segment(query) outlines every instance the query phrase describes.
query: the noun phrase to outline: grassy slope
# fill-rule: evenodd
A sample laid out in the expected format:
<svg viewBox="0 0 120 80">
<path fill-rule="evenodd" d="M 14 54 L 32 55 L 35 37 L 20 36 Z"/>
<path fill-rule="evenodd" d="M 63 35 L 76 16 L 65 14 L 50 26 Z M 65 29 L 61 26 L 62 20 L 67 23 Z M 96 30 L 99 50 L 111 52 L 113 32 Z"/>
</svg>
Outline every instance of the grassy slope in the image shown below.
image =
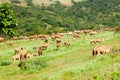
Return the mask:
<svg viewBox="0 0 120 80">
<path fill-rule="evenodd" d="M 7 66 L 0 66 L 0 73 L 2 73 L 0 76 L 0 80 L 23 80 L 64 80 L 72 80 L 70 79 L 77 80 L 83 80 L 90 79 L 90 80 L 94 78 L 94 79 L 101 78 L 107 79 L 114 78 L 119 79 L 120 73 L 120 52 L 113 54 L 104 55 L 94 59 L 91 54 L 91 51 L 93 47 L 94 46 L 89 44 L 89 40 L 95 36 L 90 36 L 88 34 L 86 40 L 81 39 L 74 41 L 72 41 L 71 37 L 67 38 L 66 36 L 61 39 L 63 40 L 67 40 L 65 39 L 71 40 L 71 45 L 67 50 L 63 45 L 60 50 L 56 51 L 55 43 L 54 43 L 51 41 L 52 44 L 49 46 L 47 50 L 43 51 L 43 53 L 44 55 L 40 57 L 34 57 L 30 59 L 27 60 L 29 61 L 39 59 L 41 59 L 42 58 L 47 60 L 48 66 L 45 67 L 39 70 L 24 71 L 20 70 L 17 66 L 18 62 L 12 63 L 11 65 Z M 118 37 L 114 37 L 113 38 L 114 34 L 113 32 L 100 32 L 100 33 L 96 35 L 95 37 L 101 37 L 105 38 L 105 42 L 101 43 L 110 46 L 112 46 L 118 48 L 120 47 L 120 38 Z M 3 42 L 5 43 L 0 43 L 0 65 L 2 61 L 6 61 L 9 62 L 11 61 L 11 57 L 14 53 L 14 51 L 13 47 L 11 48 L 8 46 L 7 45 L 8 42 Z M 26 40 L 22 41 L 20 40 L 14 42 L 14 45 L 17 45 L 21 47 L 25 47 L 26 48 L 28 52 L 32 53 L 33 52 L 32 47 L 34 46 L 38 46 L 44 41 L 40 40 L 34 41 L 36 40 L 30 41 Z M 83 36 L 82 34 L 81 36 Z"/>
</svg>

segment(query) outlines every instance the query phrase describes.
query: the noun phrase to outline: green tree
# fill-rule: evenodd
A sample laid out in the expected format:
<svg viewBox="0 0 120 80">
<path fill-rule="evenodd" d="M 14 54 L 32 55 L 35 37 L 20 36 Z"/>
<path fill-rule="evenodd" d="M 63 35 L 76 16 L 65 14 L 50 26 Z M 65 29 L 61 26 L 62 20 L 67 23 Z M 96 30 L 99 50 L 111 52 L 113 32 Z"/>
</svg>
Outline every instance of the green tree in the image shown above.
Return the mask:
<svg viewBox="0 0 120 80">
<path fill-rule="evenodd" d="M 9 4 L 5 3 L 4 3 L 0 5 L 0 30 L 1 34 L 10 35 L 8 36 L 13 36 L 15 33 L 15 29 L 17 25 L 16 18 L 15 20 L 15 15 L 13 11 L 10 7 Z"/>
</svg>

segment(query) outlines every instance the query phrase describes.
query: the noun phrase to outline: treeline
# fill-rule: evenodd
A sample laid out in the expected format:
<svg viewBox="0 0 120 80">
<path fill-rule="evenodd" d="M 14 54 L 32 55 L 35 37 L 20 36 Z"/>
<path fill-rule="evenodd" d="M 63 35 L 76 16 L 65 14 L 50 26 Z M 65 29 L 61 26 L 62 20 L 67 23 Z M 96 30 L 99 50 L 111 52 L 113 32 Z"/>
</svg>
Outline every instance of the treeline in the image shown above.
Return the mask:
<svg viewBox="0 0 120 80">
<path fill-rule="evenodd" d="M 119 26 L 120 24 L 120 0 L 89 0 L 80 2 L 76 2 L 72 1 L 73 3 L 73 5 L 71 7 L 65 6 L 61 4 L 58 2 L 55 3 L 50 5 L 51 6 L 45 6 L 44 4 L 40 7 L 41 6 L 36 6 L 27 0 L 25 1 L 29 2 L 27 7 L 18 6 L 13 4 L 10 4 L 11 7 L 14 11 L 15 12 L 18 24 L 18 26 L 16 29 L 17 34 L 15 35 L 27 35 L 44 33 L 45 34 L 51 34 L 52 32 L 56 33 L 58 32 L 62 32 L 71 30 L 82 29 L 98 29 L 106 27 L 112 27 Z M 31 1 L 33 0 L 29 0 Z"/>
</svg>

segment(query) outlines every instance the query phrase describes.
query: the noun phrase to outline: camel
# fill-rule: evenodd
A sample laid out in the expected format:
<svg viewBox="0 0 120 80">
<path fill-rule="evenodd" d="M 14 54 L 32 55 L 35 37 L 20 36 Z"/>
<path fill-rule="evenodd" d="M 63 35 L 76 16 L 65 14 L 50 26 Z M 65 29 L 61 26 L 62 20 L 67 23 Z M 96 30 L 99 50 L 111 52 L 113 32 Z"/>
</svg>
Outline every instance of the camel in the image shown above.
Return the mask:
<svg viewBox="0 0 120 80">
<path fill-rule="evenodd" d="M 73 38 L 77 38 L 75 39 L 80 38 L 80 35 L 76 33 L 73 33 Z"/>
<path fill-rule="evenodd" d="M 6 40 L 2 37 L 0 37 L 0 42 L 4 42 Z"/>
<path fill-rule="evenodd" d="M 15 49 L 15 54 L 21 53 L 20 52 L 20 51 L 18 47 L 13 48 Z"/>
<path fill-rule="evenodd" d="M 39 47 L 38 52 L 39 57 L 41 54 L 42 56 L 42 47 Z"/>
<path fill-rule="evenodd" d="M 93 56 L 96 57 L 97 55 L 104 54 L 110 52 L 110 48 L 104 45 L 102 45 L 94 47 L 94 49 L 92 51 Z"/>
<path fill-rule="evenodd" d="M 96 31 L 92 31 L 89 33 L 92 37 L 92 35 L 96 35 L 98 33 Z"/>
<path fill-rule="evenodd" d="M 23 48 L 21 48 L 20 59 L 20 61 L 22 61 L 26 59 L 27 59 L 27 51 Z"/>
<path fill-rule="evenodd" d="M 91 44 L 95 43 L 93 44 L 100 43 L 105 40 L 102 38 L 97 38 L 95 39 L 91 39 L 90 42 Z"/>
<path fill-rule="evenodd" d="M 38 51 L 34 52 L 33 55 L 34 56 L 38 56 L 42 55 L 42 47 L 39 47 Z"/>
<path fill-rule="evenodd" d="M 61 39 L 57 39 L 56 42 L 57 43 L 61 43 Z"/>
<path fill-rule="evenodd" d="M 70 46 L 70 42 L 69 41 L 65 41 L 64 44 L 67 48 Z"/>
<path fill-rule="evenodd" d="M 12 56 L 12 59 L 13 61 L 20 60 L 20 54 L 15 54 L 17 55 Z"/>
<path fill-rule="evenodd" d="M 43 42 L 48 43 L 48 39 L 49 38 L 45 37 L 45 41 Z"/>
<path fill-rule="evenodd" d="M 61 45 L 61 43 L 57 43 L 56 45 L 57 49 L 59 49 Z"/>
<path fill-rule="evenodd" d="M 46 48 L 50 45 L 47 43 L 43 43 L 41 46 L 42 49 L 48 49 Z"/>
</svg>

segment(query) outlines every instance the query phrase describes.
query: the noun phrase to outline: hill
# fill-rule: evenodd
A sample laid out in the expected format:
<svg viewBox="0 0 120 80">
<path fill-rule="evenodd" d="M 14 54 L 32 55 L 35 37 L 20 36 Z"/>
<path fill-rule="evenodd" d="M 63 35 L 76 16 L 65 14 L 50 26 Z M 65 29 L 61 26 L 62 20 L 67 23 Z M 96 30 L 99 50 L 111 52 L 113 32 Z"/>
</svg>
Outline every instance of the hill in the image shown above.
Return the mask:
<svg viewBox="0 0 120 80">
<path fill-rule="evenodd" d="M 115 27 L 120 25 L 120 21 L 119 17 L 120 13 L 120 8 L 119 3 L 120 5 L 120 0 L 104 0 L 106 1 L 100 0 L 95 0 L 97 1 L 91 0 L 85 0 L 81 2 L 77 2 L 73 1 L 72 2 L 73 5 L 70 6 L 62 5 L 60 2 L 56 1 L 48 6 L 47 6 L 44 4 L 42 4 L 42 6 L 34 4 L 33 0 L 27 0 L 26 1 L 26 6 L 17 5 L 20 3 L 13 2 L 15 3 L 10 3 L 11 8 L 14 10 L 18 22 L 18 26 L 16 30 L 17 33 L 16 36 L 23 35 L 39 34 L 43 33 L 47 34 L 51 34 L 52 32 L 56 33 L 58 32 L 62 32 L 71 30 L 82 29 L 99 29 L 107 27 Z M 37 0 L 34 0 L 37 4 L 38 3 Z M 47 0 L 45 1 L 48 2 Z M 72 0 L 67 0 L 70 1 Z M 51 0 L 53 1 L 55 0 Z M 61 1 L 63 0 L 59 0 Z"/>
</svg>

